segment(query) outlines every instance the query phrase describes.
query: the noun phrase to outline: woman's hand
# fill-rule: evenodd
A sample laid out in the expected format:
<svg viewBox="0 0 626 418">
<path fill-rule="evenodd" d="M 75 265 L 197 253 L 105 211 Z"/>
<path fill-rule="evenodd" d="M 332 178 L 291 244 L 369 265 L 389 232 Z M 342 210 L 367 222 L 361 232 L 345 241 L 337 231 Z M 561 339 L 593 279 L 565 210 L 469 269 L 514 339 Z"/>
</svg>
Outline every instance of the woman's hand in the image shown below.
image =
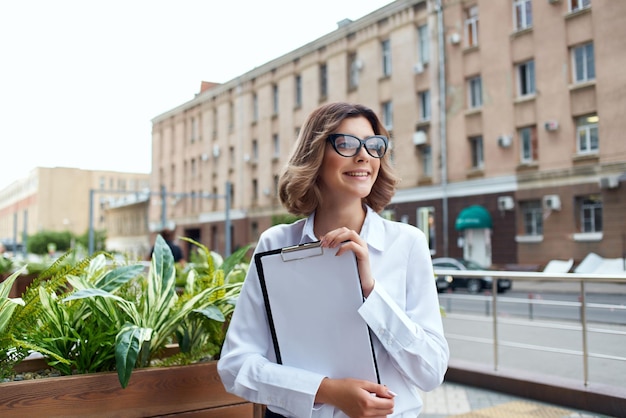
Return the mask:
<svg viewBox="0 0 626 418">
<path fill-rule="evenodd" d="M 334 405 L 351 418 L 374 417 L 379 417 L 384 418 L 393 413 L 394 403 L 394 394 L 389 391 L 386 386 L 363 380 L 351 379 L 336 379 L 324 378 L 321 383 L 314 402 Z"/>
<path fill-rule="evenodd" d="M 331 231 L 324 235 L 321 240 L 321 247 L 332 248 L 340 247 L 337 253 L 338 256 L 349 250 L 353 251 L 356 256 L 361 285 L 364 297 L 368 297 L 374 287 L 375 281 L 372 275 L 369 259 L 369 253 L 367 244 L 359 235 L 356 231 L 343 227 Z"/>
</svg>

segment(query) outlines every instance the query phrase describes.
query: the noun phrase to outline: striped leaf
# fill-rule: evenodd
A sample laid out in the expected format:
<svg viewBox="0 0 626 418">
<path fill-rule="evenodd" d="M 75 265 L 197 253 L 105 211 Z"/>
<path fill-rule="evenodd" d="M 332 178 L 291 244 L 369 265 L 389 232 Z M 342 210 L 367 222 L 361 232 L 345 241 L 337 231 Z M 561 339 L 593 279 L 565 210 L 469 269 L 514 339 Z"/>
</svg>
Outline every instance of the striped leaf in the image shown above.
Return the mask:
<svg viewBox="0 0 626 418">
<path fill-rule="evenodd" d="M 116 348 L 115 353 L 118 378 L 122 388 L 126 388 L 140 352 L 145 342 L 149 342 L 152 336 L 152 330 L 148 328 L 142 328 L 132 324 L 126 324 L 116 336 Z"/>
</svg>

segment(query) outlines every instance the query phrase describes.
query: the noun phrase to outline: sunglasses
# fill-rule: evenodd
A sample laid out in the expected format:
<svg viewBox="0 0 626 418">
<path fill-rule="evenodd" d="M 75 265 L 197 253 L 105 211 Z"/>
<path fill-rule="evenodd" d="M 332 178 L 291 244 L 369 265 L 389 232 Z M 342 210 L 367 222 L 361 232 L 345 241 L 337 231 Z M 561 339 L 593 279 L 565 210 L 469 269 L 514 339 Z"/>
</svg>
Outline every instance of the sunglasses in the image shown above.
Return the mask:
<svg viewBox="0 0 626 418">
<path fill-rule="evenodd" d="M 388 138 L 384 136 L 380 135 L 371 136 L 364 139 L 363 140 L 355 136 L 349 134 L 337 133 L 328 136 L 327 141 L 331 143 L 335 151 L 340 155 L 344 157 L 352 157 L 358 154 L 363 146 L 365 147 L 367 153 L 374 158 L 382 158 L 385 154 L 388 147 Z"/>
</svg>

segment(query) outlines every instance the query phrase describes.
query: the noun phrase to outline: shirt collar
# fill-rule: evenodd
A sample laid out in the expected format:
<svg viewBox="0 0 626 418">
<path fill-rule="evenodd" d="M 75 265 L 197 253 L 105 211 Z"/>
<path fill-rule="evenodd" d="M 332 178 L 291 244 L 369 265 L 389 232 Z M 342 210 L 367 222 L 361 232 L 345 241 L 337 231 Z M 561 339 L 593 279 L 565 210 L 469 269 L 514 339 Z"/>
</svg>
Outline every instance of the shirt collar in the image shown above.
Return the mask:
<svg viewBox="0 0 626 418">
<path fill-rule="evenodd" d="M 384 229 L 383 218 L 381 217 L 368 206 L 366 204 L 366 215 L 360 235 L 368 244 L 371 247 L 379 251 L 384 251 Z M 317 241 L 318 239 L 315 235 L 313 226 L 314 228 L 315 211 L 306 219 L 299 244 Z"/>
<path fill-rule="evenodd" d="M 299 244 L 301 244 L 318 241 L 318 239 L 315 235 L 314 230 L 314 223 L 315 211 L 306 219 Z"/>
</svg>

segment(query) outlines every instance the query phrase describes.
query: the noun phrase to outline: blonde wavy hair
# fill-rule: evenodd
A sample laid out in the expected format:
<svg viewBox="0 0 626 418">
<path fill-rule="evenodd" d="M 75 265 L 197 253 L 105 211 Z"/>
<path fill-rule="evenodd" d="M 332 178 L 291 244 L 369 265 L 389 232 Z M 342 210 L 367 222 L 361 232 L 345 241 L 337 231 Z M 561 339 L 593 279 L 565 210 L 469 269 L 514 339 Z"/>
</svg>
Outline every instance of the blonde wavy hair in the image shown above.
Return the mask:
<svg viewBox="0 0 626 418">
<path fill-rule="evenodd" d="M 289 160 L 280 177 L 278 187 L 279 197 L 282 203 L 289 212 L 298 216 L 307 216 L 313 213 L 323 199 L 318 183 L 319 174 L 324 156 L 327 138 L 330 134 L 335 133 L 341 123 L 348 118 L 365 117 L 370 123 L 375 135 L 383 135 L 389 137 L 388 133 L 373 110 L 363 105 L 340 102 L 336 102 L 323 105 L 315 109 L 306 119 L 301 129 Z M 374 211 L 379 212 L 387 206 L 395 192 L 396 186 L 399 180 L 394 173 L 390 161 L 390 154 L 386 153 L 380 161 L 380 167 L 377 178 L 369 195 L 363 199 L 363 203 L 371 207 Z"/>
</svg>

